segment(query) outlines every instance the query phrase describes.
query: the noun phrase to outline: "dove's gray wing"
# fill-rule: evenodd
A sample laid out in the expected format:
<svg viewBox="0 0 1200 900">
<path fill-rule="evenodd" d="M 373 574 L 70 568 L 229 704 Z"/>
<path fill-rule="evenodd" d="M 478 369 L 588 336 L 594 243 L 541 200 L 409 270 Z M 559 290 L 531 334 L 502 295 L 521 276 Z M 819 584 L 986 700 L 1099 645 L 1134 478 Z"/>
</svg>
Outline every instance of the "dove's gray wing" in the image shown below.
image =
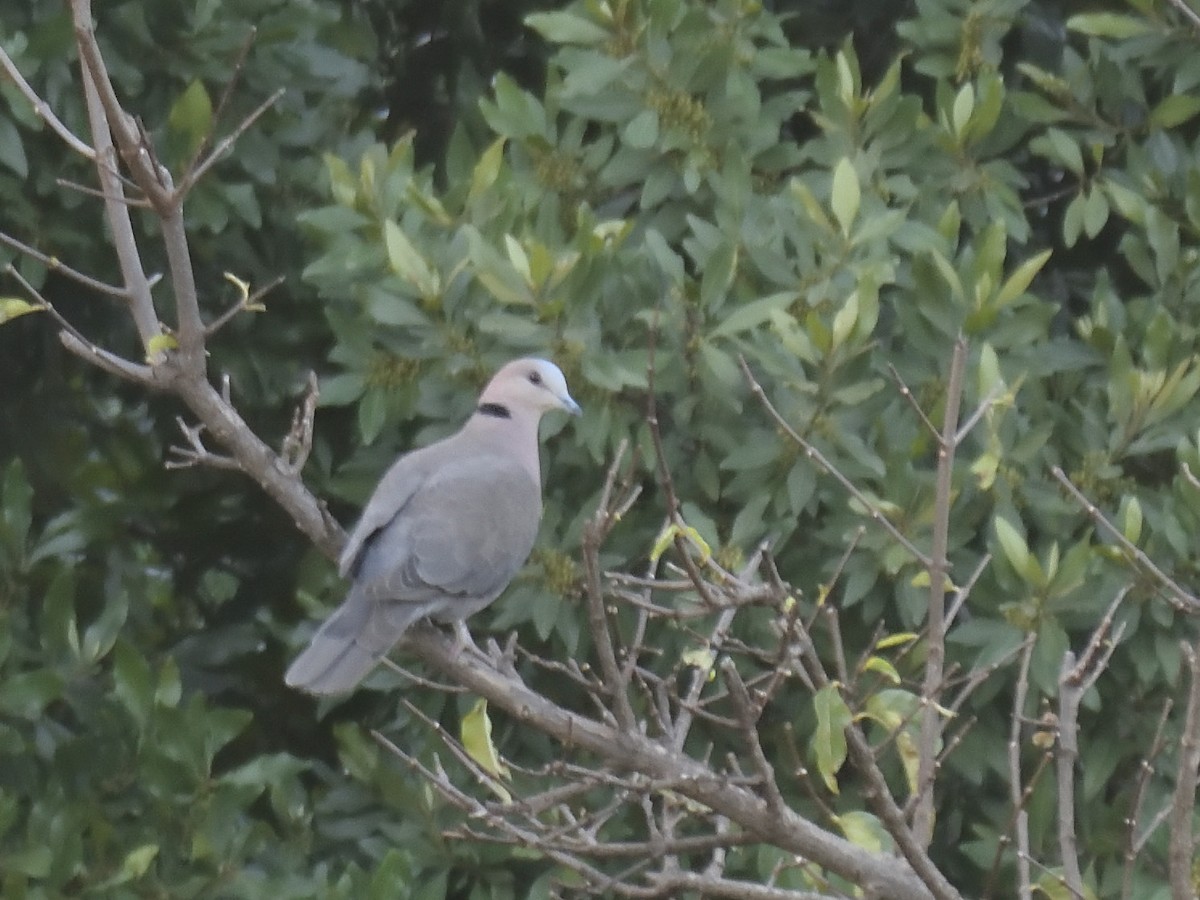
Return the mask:
<svg viewBox="0 0 1200 900">
<path fill-rule="evenodd" d="M 427 615 L 442 621 L 461 620 L 495 600 L 524 563 L 535 540 L 541 513 L 540 488 L 523 465 L 508 454 L 492 452 L 455 457 L 456 444 L 446 441 L 438 458 L 439 465 L 414 485 L 399 478 L 389 485 L 385 477 L 356 529 L 357 551 L 342 558 L 354 581 L 346 600 L 314 636 L 312 642 L 288 670 L 286 682 L 317 694 L 338 693 L 352 689 L 390 649 L 412 623 Z M 400 502 L 391 518 L 384 521 L 377 498 L 388 487 L 390 503 Z"/>
</svg>

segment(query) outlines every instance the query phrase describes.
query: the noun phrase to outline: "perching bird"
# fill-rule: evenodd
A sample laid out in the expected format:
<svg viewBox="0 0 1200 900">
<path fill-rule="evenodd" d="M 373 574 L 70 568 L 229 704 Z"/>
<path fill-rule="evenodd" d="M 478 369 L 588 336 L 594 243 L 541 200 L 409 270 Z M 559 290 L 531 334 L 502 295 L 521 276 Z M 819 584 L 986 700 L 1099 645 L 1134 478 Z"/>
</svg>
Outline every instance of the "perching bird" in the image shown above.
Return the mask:
<svg viewBox="0 0 1200 900">
<path fill-rule="evenodd" d="M 443 623 L 458 623 L 495 600 L 524 563 L 533 545 L 542 513 L 538 426 L 543 412 L 560 408 L 578 416 L 580 409 L 570 395 L 562 372 L 553 363 L 539 359 L 519 359 L 502 367 L 483 390 L 474 413 L 456 434 L 400 457 L 383 477 L 366 506 L 341 555 L 339 572 L 353 581 L 345 600 L 319 629 L 285 675 L 286 684 L 316 694 L 336 694 L 351 691 L 414 623 L 426 616 Z"/>
</svg>

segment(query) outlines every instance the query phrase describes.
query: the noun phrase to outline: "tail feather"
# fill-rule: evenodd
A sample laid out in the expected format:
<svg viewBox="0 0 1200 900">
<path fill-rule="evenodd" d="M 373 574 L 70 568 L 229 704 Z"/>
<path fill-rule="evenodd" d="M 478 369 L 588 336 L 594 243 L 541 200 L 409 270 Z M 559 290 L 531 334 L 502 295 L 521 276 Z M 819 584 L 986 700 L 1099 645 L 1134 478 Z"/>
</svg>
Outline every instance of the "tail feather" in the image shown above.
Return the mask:
<svg viewBox="0 0 1200 900">
<path fill-rule="evenodd" d="M 350 692 L 365 678 L 422 612 L 419 608 L 407 609 L 397 615 L 397 610 L 389 610 L 390 615 L 352 591 L 345 601 L 329 618 L 314 635 L 308 647 L 293 661 L 284 678 L 288 685 L 316 695 L 331 695 Z"/>
</svg>

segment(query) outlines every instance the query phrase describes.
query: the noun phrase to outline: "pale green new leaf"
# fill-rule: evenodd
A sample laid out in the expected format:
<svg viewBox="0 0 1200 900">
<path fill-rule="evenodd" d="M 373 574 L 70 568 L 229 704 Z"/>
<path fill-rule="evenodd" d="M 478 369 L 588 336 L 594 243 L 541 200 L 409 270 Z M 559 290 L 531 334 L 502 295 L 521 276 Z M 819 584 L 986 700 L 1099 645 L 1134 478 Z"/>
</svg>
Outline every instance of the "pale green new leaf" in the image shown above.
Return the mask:
<svg viewBox="0 0 1200 900">
<path fill-rule="evenodd" d="M 861 198 L 861 191 L 857 174 L 852 162 L 847 158 L 843 158 L 837 165 L 834 171 L 832 182 L 831 208 L 844 236 L 848 236 L 859 209 Z"/>
</svg>

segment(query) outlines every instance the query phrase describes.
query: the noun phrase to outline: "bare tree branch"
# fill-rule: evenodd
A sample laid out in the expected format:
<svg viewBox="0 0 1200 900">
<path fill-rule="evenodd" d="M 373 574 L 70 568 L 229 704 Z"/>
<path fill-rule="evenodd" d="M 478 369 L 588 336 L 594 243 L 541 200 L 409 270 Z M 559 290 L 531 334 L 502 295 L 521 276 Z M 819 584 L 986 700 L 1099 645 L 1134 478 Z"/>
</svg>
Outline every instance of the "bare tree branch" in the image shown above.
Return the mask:
<svg viewBox="0 0 1200 900">
<path fill-rule="evenodd" d="M 584 526 L 582 549 L 585 573 L 588 623 L 606 690 L 613 705 L 617 723 L 624 730 L 634 730 L 635 718 L 627 691 L 628 682 L 617 661 L 605 607 L 599 572 L 599 553 L 601 545 L 617 519 L 616 511 L 622 504 L 621 500 L 613 507 L 613 490 L 619 468 L 628 445 L 624 439 L 619 446 L 607 473 L 599 504 L 594 515 Z"/>
<path fill-rule="evenodd" d="M 45 254 L 33 247 L 5 233 L 0 230 L 0 242 L 39 262 L 51 271 L 59 272 L 65 276 L 93 290 L 124 300 L 128 300 L 128 293 L 126 289 L 97 280 L 63 263 L 55 257 Z"/>
<path fill-rule="evenodd" d="M 23 76 L 7 52 L 0 46 L 0 64 L 5 74 L 16 86 L 19 92 L 28 100 L 37 116 L 46 123 L 72 150 L 90 160 L 94 160 L 96 156 L 95 150 L 72 132 L 59 120 L 49 105 L 40 97 Z"/>
<path fill-rule="evenodd" d="M 157 357 L 151 343 L 162 331 L 151 293 L 151 283 L 145 272 L 137 245 L 121 179 L 117 174 L 117 154 L 95 77 L 87 64 L 82 64 L 80 73 L 93 141 L 97 174 L 105 197 L 105 209 L 124 284 L 130 313 L 133 318 L 147 358 Z M 91 0 L 70 0 L 81 59 L 86 59 L 88 47 L 99 57 L 99 53 L 91 27 Z"/>
<path fill-rule="evenodd" d="M 1082 900 L 1086 895 L 1078 857 L 1075 812 L 1074 768 L 1078 758 L 1078 711 L 1083 696 L 1095 683 L 1105 668 L 1123 632 L 1123 626 L 1112 627 L 1116 610 L 1130 589 L 1120 591 L 1097 626 L 1077 663 L 1074 653 L 1069 650 L 1064 654 L 1058 681 L 1059 692 L 1057 773 L 1058 789 L 1058 839 L 1063 868 L 1064 886 Z"/>
<path fill-rule="evenodd" d="M 291 475 L 298 476 L 304 468 L 312 449 L 316 407 L 319 399 L 319 383 L 315 372 L 310 370 L 307 377 L 307 385 L 304 399 L 294 412 L 291 427 L 282 444 L 279 456 L 283 468 Z"/>
<path fill-rule="evenodd" d="M 1028 814 L 1025 808 L 1025 797 L 1022 792 L 1022 782 L 1020 761 L 1021 745 L 1021 727 L 1024 716 L 1029 683 L 1029 672 L 1036 641 L 1035 635 L 1029 634 L 1023 642 L 1017 682 L 1014 694 L 1008 747 L 1009 786 L 1014 820 L 1017 861 L 1017 900 L 1032 900 L 1032 884 L 1029 863 L 1029 846 Z"/>
<path fill-rule="evenodd" d="M 1195 844 L 1193 822 L 1198 776 L 1200 769 L 1200 642 L 1193 646 L 1183 641 L 1181 646 L 1187 666 L 1189 680 L 1188 697 L 1176 773 L 1176 781 L 1170 813 L 1169 876 L 1173 900 L 1194 900 L 1196 893 L 1193 884 L 1193 871 Z"/>
<path fill-rule="evenodd" d="M 637 772 L 670 785 L 678 793 L 713 810 L 778 847 L 816 861 L 858 885 L 894 900 L 925 899 L 931 894 L 912 873 L 888 856 L 870 853 L 784 809 L 780 816 L 772 816 L 764 800 L 708 767 L 641 734 L 629 734 L 560 707 L 511 676 L 505 676 L 472 655 L 454 653 L 452 642 L 431 628 L 416 628 L 405 648 L 433 668 L 488 700 L 492 707 L 506 711 L 517 720 L 560 741 L 566 749 L 577 747 L 595 754 L 620 770 Z M 958 897 L 951 888 L 945 897 Z"/>
<path fill-rule="evenodd" d="M 927 569 L 930 581 L 926 636 L 927 648 L 925 671 L 921 697 L 923 708 L 918 749 L 918 782 L 920 793 L 914 810 L 913 827 L 916 838 L 927 847 L 932 842 L 934 824 L 933 775 L 942 730 L 938 702 L 938 692 L 943 681 L 945 660 L 945 594 L 949 564 L 947 556 L 955 455 L 958 441 L 959 415 L 967 353 L 966 340 L 960 335 L 954 344 L 946 390 L 944 416 L 938 448 L 931 547 Z"/>
<path fill-rule="evenodd" d="M 830 895 L 807 891 L 796 891 L 770 887 L 749 882 L 713 878 L 699 873 L 680 872 L 665 876 L 652 876 L 651 880 L 663 891 L 662 897 L 679 897 L 681 891 L 700 891 L 703 896 L 731 900 L 837 900 Z"/>
<path fill-rule="evenodd" d="M 202 466 L 237 471 L 242 470 L 237 461 L 231 457 L 213 453 L 204 446 L 201 435 L 206 427 L 202 424 L 189 427 L 182 417 L 176 417 L 177 425 L 186 441 L 186 446 L 173 445 L 167 450 L 171 457 L 165 463 L 166 468 L 175 469 Z"/>
<path fill-rule="evenodd" d="M 1121 896 L 1123 900 L 1128 900 L 1132 897 L 1135 862 L 1144 844 L 1165 816 L 1158 816 L 1140 836 L 1138 830 L 1142 807 L 1150 780 L 1155 771 L 1154 761 L 1163 750 L 1165 730 L 1173 705 L 1173 699 L 1168 697 L 1164 704 L 1151 746 L 1140 763 L 1136 785 L 1127 820 L 1127 838 Z M 1168 807 L 1159 812 L 1167 812 Z"/>
</svg>

